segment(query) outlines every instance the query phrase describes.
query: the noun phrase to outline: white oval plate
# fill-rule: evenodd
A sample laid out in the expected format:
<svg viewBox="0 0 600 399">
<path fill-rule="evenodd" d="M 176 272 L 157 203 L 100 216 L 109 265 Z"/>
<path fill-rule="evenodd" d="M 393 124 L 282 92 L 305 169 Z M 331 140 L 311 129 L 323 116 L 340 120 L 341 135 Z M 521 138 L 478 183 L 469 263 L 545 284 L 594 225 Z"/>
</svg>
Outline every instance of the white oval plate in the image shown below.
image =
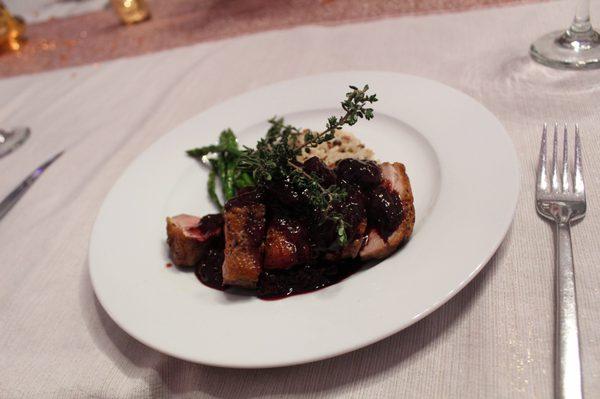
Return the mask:
<svg viewBox="0 0 600 399">
<path fill-rule="evenodd" d="M 309 77 L 275 84 L 239 96 L 199 114 L 160 139 L 131 164 L 106 198 L 93 229 L 89 254 L 91 281 L 101 305 L 121 328 L 146 345 L 178 358 L 211 365 L 247 368 L 291 365 L 327 358 L 357 349 L 394 334 L 435 310 L 463 288 L 482 268 L 498 248 L 511 223 L 517 201 L 519 176 L 516 153 L 502 125 L 488 110 L 467 95 L 436 82 L 412 76 L 380 72 L 344 72 Z M 206 195 L 207 171 L 185 155 L 184 150 L 214 142 L 222 128 L 231 127 L 244 145 L 253 145 L 266 131 L 267 119 L 278 114 L 299 127 L 322 128 L 328 115 L 340 115 L 339 103 L 350 84 L 360 85 L 367 83 L 378 96 L 374 118 L 349 128 L 383 161 L 405 162 L 414 192 L 417 218 L 413 238 L 403 249 L 374 267 L 359 272 L 336 285 L 311 293 L 274 301 L 232 295 L 202 286 L 193 274 L 167 267 L 165 216 L 181 213 L 203 214 L 216 212 Z"/>
</svg>

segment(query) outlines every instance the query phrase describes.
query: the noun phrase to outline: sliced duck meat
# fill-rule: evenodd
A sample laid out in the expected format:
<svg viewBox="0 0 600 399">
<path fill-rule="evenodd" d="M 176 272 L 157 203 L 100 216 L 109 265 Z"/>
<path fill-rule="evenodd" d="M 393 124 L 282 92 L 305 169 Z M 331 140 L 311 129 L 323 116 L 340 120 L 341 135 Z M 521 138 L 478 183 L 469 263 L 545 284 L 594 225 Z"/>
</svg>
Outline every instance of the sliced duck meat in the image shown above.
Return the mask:
<svg viewBox="0 0 600 399">
<path fill-rule="evenodd" d="M 361 249 L 366 242 L 367 237 L 365 233 L 367 228 L 367 220 L 365 217 L 360 223 L 355 231 L 354 239 L 351 239 L 349 243 L 338 251 L 326 253 L 324 258 L 329 261 L 335 261 L 345 259 L 352 259 L 357 257 Z"/>
<path fill-rule="evenodd" d="M 221 214 L 209 215 L 202 218 L 186 214 L 181 214 L 173 217 L 167 217 L 167 242 L 169 246 L 171 259 L 175 265 L 183 267 L 190 267 L 196 265 L 214 240 L 222 239 L 223 229 L 223 218 Z"/>
<path fill-rule="evenodd" d="M 264 250 L 264 243 L 266 232 L 265 206 L 255 192 L 245 192 L 229 201 L 225 206 L 224 214 L 225 224 L 225 257 L 222 270 L 223 276 L 223 284 L 226 284 L 250 288 L 255 287 L 262 269 Z"/>
<path fill-rule="evenodd" d="M 298 264 L 309 261 L 311 257 L 311 251 L 308 239 L 308 232 L 307 228 L 299 219 L 283 215 L 275 215 L 270 221 L 266 237 L 265 246 L 264 269 L 286 269 Z"/>
<path fill-rule="evenodd" d="M 413 230 L 415 219 L 414 200 L 409 179 L 406 173 L 404 165 L 400 163 L 383 163 L 381 167 L 382 175 L 382 183 L 370 192 L 368 201 L 367 210 L 369 222 L 369 229 L 367 233 L 367 241 L 359 254 L 362 259 L 376 259 L 385 258 L 395 251 L 398 247 L 409 239 Z"/>
</svg>

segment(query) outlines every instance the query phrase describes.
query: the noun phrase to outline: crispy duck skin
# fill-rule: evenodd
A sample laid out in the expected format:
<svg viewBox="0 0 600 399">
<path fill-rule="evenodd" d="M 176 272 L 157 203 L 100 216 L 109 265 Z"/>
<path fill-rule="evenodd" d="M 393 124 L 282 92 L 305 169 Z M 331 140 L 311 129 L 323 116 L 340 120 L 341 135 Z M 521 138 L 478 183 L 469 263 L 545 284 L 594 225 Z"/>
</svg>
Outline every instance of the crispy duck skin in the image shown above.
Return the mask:
<svg viewBox="0 0 600 399">
<path fill-rule="evenodd" d="M 207 248 L 210 241 L 219 237 L 222 233 L 222 218 L 218 215 L 208 215 L 201 219 L 195 216 L 184 214 L 171 217 L 167 217 L 167 241 L 170 251 L 170 257 L 174 264 L 181 267 L 192 267 L 200 260 Z M 209 221 L 212 223 L 202 223 L 202 221 Z"/>
<path fill-rule="evenodd" d="M 224 213 L 225 225 L 225 258 L 222 269 L 223 283 L 242 287 L 251 288 L 255 287 L 262 269 L 266 228 L 265 213 L 265 205 L 260 203 L 246 200 L 240 202 L 237 196 L 226 204 Z"/>
<path fill-rule="evenodd" d="M 377 230 L 371 229 L 368 231 L 366 243 L 359 253 L 360 258 L 364 260 L 371 259 L 380 259 L 385 258 L 392 254 L 398 247 L 409 239 L 412 233 L 415 221 L 415 217 L 414 200 L 409 179 L 405 170 L 405 166 L 401 163 L 386 163 L 381 164 L 383 184 L 399 196 L 402 205 L 403 215 L 403 220 L 396 230 L 385 240 Z"/>
<path fill-rule="evenodd" d="M 300 221 L 287 217 L 276 217 L 271 220 L 268 228 L 265 243 L 264 269 L 286 269 L 296 265 L 309 261 L 311 256 L 311 250 L 308 242 L 307 231 Z"/>
</svg>

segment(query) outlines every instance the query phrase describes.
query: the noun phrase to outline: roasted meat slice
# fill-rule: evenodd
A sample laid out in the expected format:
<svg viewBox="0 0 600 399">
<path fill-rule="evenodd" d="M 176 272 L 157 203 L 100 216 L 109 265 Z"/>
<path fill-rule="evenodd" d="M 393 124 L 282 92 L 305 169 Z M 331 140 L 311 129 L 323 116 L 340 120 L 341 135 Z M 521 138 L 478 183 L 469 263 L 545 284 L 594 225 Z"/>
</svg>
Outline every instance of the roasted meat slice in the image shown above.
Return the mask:
<svg viewBox="0 0 600 399">
<path fill-rule="evenodd" d="M 286 269 L 298 264 L 306 262 L 310 259 L 311 253 L 308 237 L 307 227 L 298 219 L 287 216 L 278 215 L 273 217 L 270 221 L 266 237 L 265 246 L 264 269 Z"/>
<path fill-rule="evenodd" d="M 173 217 L 167 217 L 167 241 L 170 251 L 170 258 L 176 266 L 187 267 L 193 266 L 200 260 L 207 248 L 213 240 L 217 239 L 223 234 L 223 217 L 219 214 L 206 216 L 201 219 L 195 216 L 185 214 L 181 214 Z"/>
<path fill-rule="evenodd" d="M 336 261 L 344 259 L 351 259 L 356 258 L 359 254 L 359 252 L 365 243 L 367 238 L 365 234 L 367 226 L 367 220 L 366 218 L 361 221 L 356 230 L 355 234 L 355 238 L 340 250 L 336 252 L 330 252 L 325 254 L 325 259 L 329 261 Z"/>
<path fill-rule="evenodd" d="M 414 201 L 408 176 L 406 174 L 404 165 L 400 163 L 383 163 L 381 167 L 382 173 L 382 183 L 372 191 L 371 196 L 372 200 L 368 206 L 370 228 L 367 235 L 367 242 L 358 255 L 363 259 L 378 259 L 387 257 L 396 250 L 399 246 L 410 238 L 414 226 L 415 218 Z M 399 224 L 393 223 L 398 218 Z"/>
<path fill-rule="evenodd" d="M 226 284 L 250 288 L 255 287 L 262 269 L 265 236 L 266 232 L 265 205 L 261 203 L 254 192 L 246 192 L 230 200 L 225 206 L 224 216 L 225 222 L 225 257 L 222 270 L 223 276 L 223 283 Z"/>
</svg>

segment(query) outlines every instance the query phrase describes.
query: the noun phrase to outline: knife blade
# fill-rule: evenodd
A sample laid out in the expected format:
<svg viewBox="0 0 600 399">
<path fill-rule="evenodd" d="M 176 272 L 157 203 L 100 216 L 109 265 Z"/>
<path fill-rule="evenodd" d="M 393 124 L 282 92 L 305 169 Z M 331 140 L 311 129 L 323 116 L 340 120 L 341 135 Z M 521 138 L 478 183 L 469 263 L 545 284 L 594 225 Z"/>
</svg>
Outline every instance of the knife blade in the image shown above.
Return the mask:
<svg viewBox="0 0 600 399">
<path fill-rule="evenodd" d="M 50 165 L 56 161 L 65 151 L 61 151 L 39 166 L 28 176 L 10 193 L 4 198 L 0 204 L 0 221 L 7 214 L 28 190 Z"/>
</svg>

